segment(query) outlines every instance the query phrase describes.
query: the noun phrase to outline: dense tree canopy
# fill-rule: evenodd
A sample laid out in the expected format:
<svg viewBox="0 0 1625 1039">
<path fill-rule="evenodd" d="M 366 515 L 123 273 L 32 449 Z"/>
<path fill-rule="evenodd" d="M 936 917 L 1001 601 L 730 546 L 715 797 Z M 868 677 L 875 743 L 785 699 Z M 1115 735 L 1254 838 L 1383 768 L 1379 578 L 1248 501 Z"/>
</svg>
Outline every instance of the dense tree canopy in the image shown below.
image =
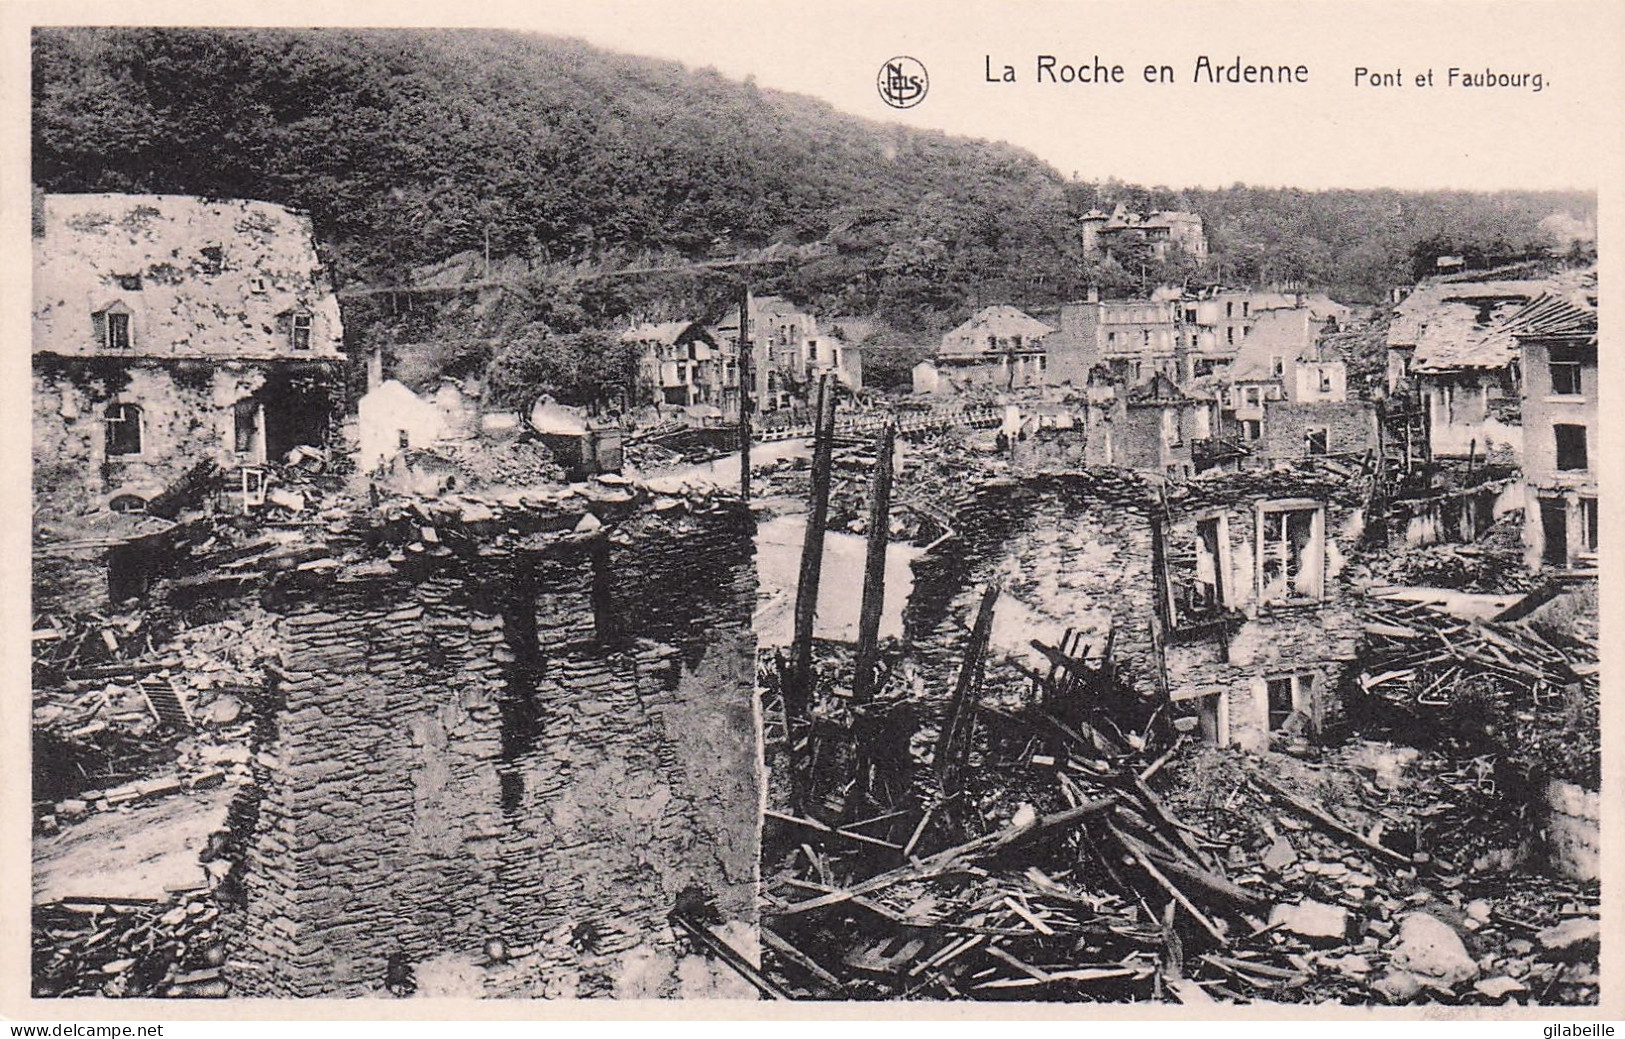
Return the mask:
<svg viewBox="0 0 1625 1039">
<path fill-rule="evenodd" d="M 777 93 L 671 63 L 602 52 L 577 41 L 497 31 L 131 29 L 38 29 L 34 38 L 33 176 L 44 190 L 168 192 L 267 199 L 307 209 L 340 282 L 403 280 L 414 267 L 473 249 L 535 271 L 724 257 L 781 243 L 825 243 L 818 260 L 757 270 L 753 285 L 836 314 L 865 314 L 922 343 L 985 303 L 1041 304 L 1080 297 L 1092 285 L 1108 296 L 1135 296 L 1158 282 L 1306 283 L 1352 299 L 1377 299 L 1447 248 L 1485 260 L 1545 247 L 1556 228 L 1594 227 L 1595 196 L 1582 193 L 1323 191 L 1237 187 L 1204 191 L 1069 180 L 1018 147 L 859 120 L 814 99 Z M 541 328 L 561 337 L 641 318 L 692 316 L 735 291 L 725 278 L 697 275 L 542 286 L 507 298 L 499 309 L 456 306 L 405 317 L 362 306 L 345 311 L 357 342 L 465 342 L 477 357 L 505 338 Z M 1206 262 L 1124 255 L 1105 261 L 1081 256 L 1077 217 L 1119 202 L 1137 210 L 1190 208 L 1206 220 L 1212 251 Z"/>
</svg>

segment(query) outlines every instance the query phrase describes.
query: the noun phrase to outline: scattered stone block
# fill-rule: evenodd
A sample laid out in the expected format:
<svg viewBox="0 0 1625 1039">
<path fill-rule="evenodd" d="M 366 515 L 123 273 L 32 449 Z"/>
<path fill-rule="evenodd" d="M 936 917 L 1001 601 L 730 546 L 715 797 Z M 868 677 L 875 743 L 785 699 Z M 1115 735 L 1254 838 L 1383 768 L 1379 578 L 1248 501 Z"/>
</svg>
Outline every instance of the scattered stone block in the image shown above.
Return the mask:
<svg viewBox="0 0 1625 1039">
<path fill-rule="evenodd" d="M 1570 962 L 1597 957 L 1600 944 L 1600 922 L 1594 918 L 1572 918 L 1542 931 L 1536 936 L 1541 948 L 1540 959 L 1561 962 Z"/>
<path fill-rule="evenodd" d="M 1478 981 L 1474 986 L 1475 990 L 1490 999 L 1498 1001 L 1503 1000 L 1509 996 L 1528 992 L 1527 987 L 1521 982 L 1505 975 Z"/>
<path fill-rule="evenodd" d="M 1342 941 L 1346 935 L 1349 923 L 1349 911 L 1343 907 L 1329 905 L 1313 900 L 1306 900 L 1296 904 L 1278 904 L 1272 910 L 1269 923 L 1287 931 L 1312 940 L 1329 941 Z"/>
<path fill-rule="evenodd" d="M 1391 971 L 1372 985 L 1372 990 L 1388 1003 L 1394 1005 L 1405 1004 L 1416 998 L 1422 990 L 1422 984 L 1416 976 L 1406 971 Z"/>
<path fill-rule="evenodd" d="M 1391 960 L 1394 965 L 1431 980 L 1450 986 L 1478 978 L 1480 971 L 1479 965 L 1468 953 L 1460 937 L 1452 927 L 1430 914 L 1417 912 L 1407 915 L 1401 922 L 1399 933 L 1391 950 Z"/>
</svg>

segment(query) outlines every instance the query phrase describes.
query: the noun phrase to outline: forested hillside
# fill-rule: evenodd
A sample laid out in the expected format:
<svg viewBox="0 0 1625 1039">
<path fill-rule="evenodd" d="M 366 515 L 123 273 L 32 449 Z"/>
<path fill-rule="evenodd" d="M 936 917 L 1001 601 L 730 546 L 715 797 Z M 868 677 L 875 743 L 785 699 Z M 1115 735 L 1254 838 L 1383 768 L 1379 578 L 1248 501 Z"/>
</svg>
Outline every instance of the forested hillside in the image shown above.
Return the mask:
<svg viewBox="0 0 1625 1039">
<path fill-rule="evenodd" d="M 1500 256 L 1547 245 L 1540 220 L 1564 211 L 1583 221 L 1595 215 L 1594 195 L 1551 193 L 1308 192 L 1246 188 L 1179 192 L 1106 182 L 1070 181 L 1021 148 L 857 120 L 813 99 L 768 91 L 672 63 L 611 54 L 571 40 L 493 31 L 38 30 L 34 50 L 34 177 L 44 190 L 172 192 L 269 199 L 310 210 L 340 281 L 397 281 L 416 266 L 472 249 L 526 265 L 623 263 L 723 256 L 780 243 L 826 242 L 831 248 L 818 260 L 765 274 L 761 285 L 833 313 L 872 314 L 901 332 L 929 332 L 992 300 L 1036 304 L 1080 296 L 1090 283 L 1122 296 L 1164 277 L 1239 282 L 1297 279 L 1353 298 L 1374 298 L 1409 276 L 1420 252 L 1469 250 Z M 1207 264 L 1088 263 L 1077 253 L 1076 219 L 1090 207 L 1118 203 L 1195 209 L 1207 220 L 1214 253 Z M 510 313 L 508 321 L 571 332 L 690 304 L 716 287 L 692 278 L 536 291 L 530 313 Z"/>
</svg>

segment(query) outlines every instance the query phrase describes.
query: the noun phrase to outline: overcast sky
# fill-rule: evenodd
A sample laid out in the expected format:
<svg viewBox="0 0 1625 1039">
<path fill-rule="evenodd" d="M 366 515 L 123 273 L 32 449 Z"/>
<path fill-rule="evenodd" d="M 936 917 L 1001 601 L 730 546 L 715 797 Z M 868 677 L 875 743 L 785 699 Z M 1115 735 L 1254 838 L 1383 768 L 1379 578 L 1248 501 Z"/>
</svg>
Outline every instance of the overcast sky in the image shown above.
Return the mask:
<svg viewBox="0 0 1625 1039">
<path fill-rule="evenodd" d="M 609 4 L 547 5 L 481 21 L 584 38 L 607 49 L 677 60 L 775 88 L 817 96 L 852 114 L 1012 142 L 1031 150 L 1066 174 L 1173 186 L 1220 186 L 1239 181 L 1264 185 L 1487 189 L 1597 187 L 1606 97 L 1617 97 L 1622 4 L 1608 2 L 1262 3 L 818 3 L 612 0 Z M 919 107 L 897 112 L 881 102 L 874 79 L 884 60 L 900 53 L 916 57 L 930 70 L 930 90 Z M 1191 82 L 1197 58 L 1205 53 L 1215 64 L 1306 65 L 1307 85 L 1198 85 Z M 1035 84 L 1036 57 L 1053 54 L 1061 65 L 1101 61 L 1125 67 L 1122 85 Z M 1544 88 L 1452 89 L 1445 80 L 1451 65 L 1470 72 L 1541 73 Z M 1354 69 L 1403 73 L 1402 87 L 1356 86 Z M 1172 65 L 1173 85 L 1147 85 L 1142 71 L 1148 63 Z M 985 83 L 988 60 L 997 77 L 1009 63 L 1021 79 L 1016 85 Z M 1432 68 L 1435 86 L 1419 89 L 1414 78 Z"/>
</svg>

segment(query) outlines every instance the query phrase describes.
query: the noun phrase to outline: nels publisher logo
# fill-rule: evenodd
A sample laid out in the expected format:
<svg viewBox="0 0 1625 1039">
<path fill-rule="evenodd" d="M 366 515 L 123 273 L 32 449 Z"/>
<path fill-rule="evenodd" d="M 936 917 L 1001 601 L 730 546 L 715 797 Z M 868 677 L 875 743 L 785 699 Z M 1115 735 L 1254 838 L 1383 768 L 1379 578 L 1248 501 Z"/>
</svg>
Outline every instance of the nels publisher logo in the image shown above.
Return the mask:
<svg viewBox="0 0 1625 1039">
<path fill-rule="evenodd" d="M 929 78 L 923 63 L 909 56 L 899 56 L 887 60 L 882 66 L 877 77 L 877 87 L 882 100 L 891 107 L 902 109 L 914 107 L 923 100 L 929 87 Z"/>
</svg>

